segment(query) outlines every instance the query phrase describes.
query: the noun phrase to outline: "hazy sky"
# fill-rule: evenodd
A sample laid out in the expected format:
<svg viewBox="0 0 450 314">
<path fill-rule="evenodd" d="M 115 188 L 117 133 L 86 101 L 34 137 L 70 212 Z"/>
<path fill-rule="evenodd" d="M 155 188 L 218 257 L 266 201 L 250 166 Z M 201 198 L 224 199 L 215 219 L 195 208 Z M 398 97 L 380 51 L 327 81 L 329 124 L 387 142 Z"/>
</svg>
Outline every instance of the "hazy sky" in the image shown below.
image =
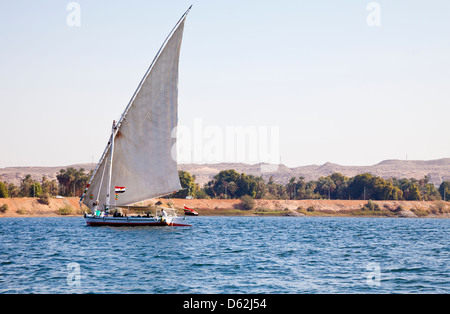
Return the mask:
<svg viewBox="0 0 450 314">
<path fill-rule="evenodd" d="M 194 0 L 76 1 L 80 9 L 78 16 L 70 15 L 77 11 L 68 5 L 71 1 L 54 0 L 0 1 L 0 167 L 17 166 L 63 166 L 78 163 L 97 162 L 106 145 L 112 120 L 118 119 L 164 39 L 186 9 L 194 4 L 186 22 L 180 62 L 179 101 L 179 124 L 194 129 L 195 121 L 224 130 L 230 126 L 277 127 L 279 131 L 278 145 L 281 162 L 291 167 L 329 162 L 345 165 L 371 165 L 386 159 L 426 160 L 450 157 L 450 0 L 383 0 L 377 1 L 349 0 L 306 1 Z"/>
</svg>

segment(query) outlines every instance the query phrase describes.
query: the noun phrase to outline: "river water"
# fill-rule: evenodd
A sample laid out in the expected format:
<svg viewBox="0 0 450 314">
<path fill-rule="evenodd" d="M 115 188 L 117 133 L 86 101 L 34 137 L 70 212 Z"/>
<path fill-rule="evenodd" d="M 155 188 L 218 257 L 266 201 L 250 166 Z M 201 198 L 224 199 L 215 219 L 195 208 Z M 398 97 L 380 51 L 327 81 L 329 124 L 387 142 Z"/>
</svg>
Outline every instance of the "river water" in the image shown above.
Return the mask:
<svg viewBox="0 0 450 314">
<path fill-rule="evenodd" d="M 232 294 L 249 293 L 450 293 L 450 278 L 449 219 L 340 218 L 284 217 L 197 217 L 187 218 L 194 227 L 88 227 L 82 217 L 62 218 L 0 218 L 0 293 L 194 293 Z"/>
</svg>

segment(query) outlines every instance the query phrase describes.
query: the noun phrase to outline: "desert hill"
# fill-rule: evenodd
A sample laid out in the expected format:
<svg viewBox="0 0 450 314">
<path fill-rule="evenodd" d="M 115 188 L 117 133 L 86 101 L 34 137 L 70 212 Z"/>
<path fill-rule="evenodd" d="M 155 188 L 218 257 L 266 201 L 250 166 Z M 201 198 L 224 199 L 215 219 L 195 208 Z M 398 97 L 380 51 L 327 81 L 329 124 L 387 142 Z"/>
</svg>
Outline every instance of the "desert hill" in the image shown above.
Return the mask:
<svg viewBox="0 0 450 314">
<path fill-rule="evenodd" d="M 374 165 L 368 166 L 344 166 L 328 162 L 322 165 L 312 165 L 290 168 L 282 164 L 274 167 L 268 167 L 264 164 L 256 164 L 252 165 L 240 163 L 196 164 L 181 164 L 177 167 L 181 170 L 187 171 L 196 176 L 196 182 L 202 185 L 212 179 L 220 170 L 235 169 L 237 172 L 261 176 L 267 181 L 272 176 L 275 182 L 285 184 L 292 177 L 297 177 L 304 176 L 306 181 L 315 180 L 322 176 L 327 176 L 335 172 L 338 172 L 349 177 L 368 172 L 386 179 L 394 177 L 401 178 L 413 178 L 420 179 L 427 175 L 430 177 L 430 181 L 438 186 L 443 180 L 450 180 L 450 157 L 436 160 L 422 161 L 392 160 L 386 160 Z M 64 169 L 69 167 L 73 167 L 77 169 L 82 168 L 88 171 L 95 168 L 96 164 L 89 163 L 87 164 L 81 164 L 53 167 L 12 167 L 0 168 L 0 180 L 13 183 L 19 185 L 22 178 L 29 174 L 36 180 L 41 180 L 44 175 L 50 180 L 55 179 L 60 169 Z M 269 172 L 264 172 L 268 170 L 273 170 Z"/>
<path fill-rule="evenodd" d="M 262 176 L 267 182 L 272 175 L 275 182 L 284 184 L 288 182 L 291 177 L 295 177 L 304 176 L 306 181 L 315 180 L 322 176 L 328 176 L 335 172 L 338 172 L 346 176 L 351 177 L 363 173 L 370 173 L 385 178 L 385 179 L 394 177 L 401 178 L 412 178 L 421 179 L 426 175 L 430 176 L 430 181 L 436 185 L 440 185 L 445 180 L 450 180 L 450 158 L 446 158 L 437 160 L 423 161 L 386 160 L 371 166 L 343 166 L 328 162 L 322 165 L 312 165 L 289 168 L 284 165 L 279 165 L 277 170 L 272 172 L 261 172 L 261 164 L 252 165 L 240 164 L 228 164 L 227 163 L 202 165 L 194 164 L 179 165 L 180 169 L 184 170 L 196 175 L 196 181 L 201 184 L 208 182 L 216 174 L 221 170 L 234 169 L 238 172 Z"/>
</svg>

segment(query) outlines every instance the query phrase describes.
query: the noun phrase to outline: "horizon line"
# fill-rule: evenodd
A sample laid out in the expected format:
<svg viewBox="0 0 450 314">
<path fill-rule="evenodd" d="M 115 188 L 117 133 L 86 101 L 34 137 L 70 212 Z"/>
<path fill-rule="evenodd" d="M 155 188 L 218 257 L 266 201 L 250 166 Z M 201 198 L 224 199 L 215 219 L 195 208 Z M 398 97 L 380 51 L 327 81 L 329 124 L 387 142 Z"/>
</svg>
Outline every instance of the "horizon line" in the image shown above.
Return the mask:
<svg viewBox="0 0 450 314">
<path fill-rule="evenodd" d="M 235 164 L 252 166 L 263 165 L 273 165 L 284 166 L 291 169 L 295 168 L 313 166 L 323 166 L 329 164 L 345 167 L 368 167 L 380 164 L 381 163 L 389 161 L 414 162 L 426 162 L 443 160 L 448 159 L 450 160 L 450 157 L 443 157 L 441 158 L 424 160 L 422 159 L 413 160 L 393 159 L 386 159 L 374 164 L 368 165 L 344 165 L 328 161 L 322 164 L 308 164 L 290 167 L 285 164 L 281 163 L 277 164 L 272 164 L 264 162 L 253 163 L 239 162 L 213 162 L 209 163 L 207 162 L 201 163 L 197 162 L 185 163 L 180 163 L 176 166 L 185 165 L 203 165 L 208 166 L 208 165 L 231 164 Z M 1 167 L 0 169 L 15 168 L 51 168 L 68 167 L 80 165 L 95 165 L 99 163 L 86 162 L 84 163 L 76 163 L 67 165 L 47 166 L 38 165 L 30 166 L 11 166 Z"/>
</svg>

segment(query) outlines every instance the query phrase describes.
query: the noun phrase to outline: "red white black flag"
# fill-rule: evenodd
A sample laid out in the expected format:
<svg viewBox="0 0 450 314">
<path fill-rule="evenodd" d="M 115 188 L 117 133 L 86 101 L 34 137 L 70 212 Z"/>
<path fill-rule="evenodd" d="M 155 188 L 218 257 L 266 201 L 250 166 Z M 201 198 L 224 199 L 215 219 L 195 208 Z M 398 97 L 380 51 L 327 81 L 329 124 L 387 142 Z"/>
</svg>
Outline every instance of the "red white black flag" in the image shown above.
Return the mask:
<svg viewBox="0 0 450 314">
<path fill-rule="evenodd" d="M 115 186 L 115 193 L 124 193 L 125 191 L 125 187 L 123 187 Z"/>
</svg>

